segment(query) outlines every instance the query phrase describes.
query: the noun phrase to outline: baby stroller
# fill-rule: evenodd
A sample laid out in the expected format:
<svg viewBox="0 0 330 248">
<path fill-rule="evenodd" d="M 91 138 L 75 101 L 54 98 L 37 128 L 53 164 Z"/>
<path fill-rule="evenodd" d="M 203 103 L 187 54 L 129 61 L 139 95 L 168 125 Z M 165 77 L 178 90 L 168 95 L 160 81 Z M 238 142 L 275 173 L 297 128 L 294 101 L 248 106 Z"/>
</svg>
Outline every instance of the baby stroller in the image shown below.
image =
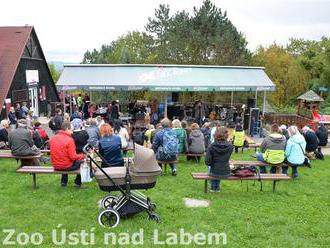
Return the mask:
<svg viewBox="0 0 330 248">
<path fill-rule="evenodd" d="M 88 144 L 84 148 L 84 153 L 86 153 L 92 163 L 96 165 L 98 169 L 95 173 L 95 177 L 100 189 L 107 192 L 116 191 L 120 191 L 122 195 L 118 197 L 110 195 L 103 198 L 101 204 L 104 209 L 98 216 L 98 221 L 101 226 L 115 228 L 119 223 L 121 218 L 127 218 L 142 211 L 146 211 L 148 214 L 148 219 L 160 222 L 160 217 L 155 212 L 156 205 L 147 197 L 137 191 L 131 191 L 137 189 L 148 189 L 153 188 L 156 184 L 156 177 L 161 174 L 161 169 L 157 163 L 154 153 L 152 150 L 139 145 L 135 145 L 135 155 L 132 162 L 128 159 L 127 167 L 110 167 L 102 168 L 92 155 L 92 151 L 104 162 L 106 162 L 98 152 L 93 150 L 92 146 Z"/>
</svg>

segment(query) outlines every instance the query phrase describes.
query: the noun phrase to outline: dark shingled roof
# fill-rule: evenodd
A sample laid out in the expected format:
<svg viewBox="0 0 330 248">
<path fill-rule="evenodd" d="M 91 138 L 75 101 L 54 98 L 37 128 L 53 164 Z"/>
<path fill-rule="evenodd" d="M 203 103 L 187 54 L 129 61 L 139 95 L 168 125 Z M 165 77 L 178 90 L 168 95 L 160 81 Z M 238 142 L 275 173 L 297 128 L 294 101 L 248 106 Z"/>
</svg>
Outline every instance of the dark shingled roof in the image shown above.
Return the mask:
<svg viewBox="0 0 330 248">
<path fill-rule="evenodd" d="M 11 85 L 13 79 L 27 42 L 33 29 L 33 26 L 25 26 L 21 27 L 0 27 L 0 105 L 1 107 L 7 95 Z"/>
<path fill-rule="evenodd" d="M 319 102 L 324 101 L 323 98 L 318 95 L 312 90 L 311 90 L 307 92 L 297 98 L 297 99 L 302 100 L 313 102 Z"/>
</svg>

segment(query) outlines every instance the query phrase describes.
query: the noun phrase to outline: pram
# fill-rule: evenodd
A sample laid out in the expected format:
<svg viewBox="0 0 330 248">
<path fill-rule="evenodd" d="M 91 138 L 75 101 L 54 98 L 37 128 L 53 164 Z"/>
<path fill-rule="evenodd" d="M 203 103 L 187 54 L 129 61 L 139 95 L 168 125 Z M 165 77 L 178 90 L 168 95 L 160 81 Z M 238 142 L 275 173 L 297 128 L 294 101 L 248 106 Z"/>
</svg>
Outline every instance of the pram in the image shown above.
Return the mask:
<svg viewBox="0 0 330 248">
<path fill-rule="evenodd" d="M 149 220 L 160 222 L 160 217 L 155 212 L 156 205 L 147 197 L 140 192 L 131 190 L 142 189 L 148 189 L 153 188 L 156 184 L 156 177 L 161 174 L 161 169 L 157 162 L 153 151 L 142 146 L 135 144 L 133 162 L 129 158 L 126 167 L 110 167 L 102 168 L 98 163 L 92 153 L 96 154 L 96 156 L 100 158 L 102 162 L 107 164 L 103 157 L 88 144 L 84 148 L 84 153 L 88 156 L 92 163 L 96 165 L 99 169 L 94 174 L 101 190 L 106 192 L 117 191 L 121 191 L 121 196 L 108 195 L 102 199 L 101 204 L 104 209 L 98 216 L 98 221 L 101 226 L 115 228 L 119 223 L 121 218 L 126 218 L 143 211 L 147 211 Z"/>
</svg>

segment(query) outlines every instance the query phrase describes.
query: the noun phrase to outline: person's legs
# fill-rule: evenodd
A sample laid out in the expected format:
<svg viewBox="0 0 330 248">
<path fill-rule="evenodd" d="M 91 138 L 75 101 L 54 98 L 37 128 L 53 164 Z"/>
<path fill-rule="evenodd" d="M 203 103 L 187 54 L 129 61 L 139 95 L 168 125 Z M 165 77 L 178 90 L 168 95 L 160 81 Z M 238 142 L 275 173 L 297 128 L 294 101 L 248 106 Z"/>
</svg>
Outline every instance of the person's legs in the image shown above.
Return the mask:
<svg viewBox="0 0 330 248">
<path fill-rule="evenodd" d="M 257 153 L 256 156 L 256 158 L 258 161 L 265 162 L 264 157 L 263 159 L 263 154 L 261 153 Z M 261 166 L 259 167 L 260 173 L 265 174 L 267 173 L 267 170 L 265 166 Z"/>
<path fill-rule="evenodd" d="M 210 188 L 211 192 L 215 192 L 220 191 L 220 180 L 210 180 Z"/>
<path fill-rule="evenodd" d="M 235 153 L 238 153 L 238 148 L 239 147 L 235 146 Z"/>
<path fill-rule="evenodd" d="M 292 165 L 292 176 L 293 178 L 297 178 L 298 176 L 297 165 Z"/>
<path fill-rule="evenodd" d="M 282 169 L 282 174 L 286 174 L 287 176 L 288 170 L 288 166 L 283 166 Z"/>
<path fill-rule="evenodd" d="M 177 174 L 176 165 L 174 163 L 170 163 L 170 165 L 172 172 L 172 176 L 176 176 Z"/>
<path fill-rule="evenodd" d="M 71 167 L 67 168 L 67 169 L 61 171 L 74 171 L 80 168 L 80 166 L 82 162 L 83 161 L 74 161 Z M 63 174 L 61 180 L 61 185 L 63 186 L 67 186 L 68 180 L 68 176 L 67 174 Z M 78 186 L 82 185 L 81 184 L 81 175 L 79 174 L 76 176 L 75 183 Z"/>
<path fill-rule="evenodd" d="M 270 170 L 271 175 L 272 174 L 276 174 L 276 171 L 277 167 L 276 166 L 272 166 Z"/>
<path fill-rule="evenodd" d="M 68 175 L 66 174 L 62 174 L 61 181 L 61 186 L 66 187 L 68 182 Z"/>
</svg>

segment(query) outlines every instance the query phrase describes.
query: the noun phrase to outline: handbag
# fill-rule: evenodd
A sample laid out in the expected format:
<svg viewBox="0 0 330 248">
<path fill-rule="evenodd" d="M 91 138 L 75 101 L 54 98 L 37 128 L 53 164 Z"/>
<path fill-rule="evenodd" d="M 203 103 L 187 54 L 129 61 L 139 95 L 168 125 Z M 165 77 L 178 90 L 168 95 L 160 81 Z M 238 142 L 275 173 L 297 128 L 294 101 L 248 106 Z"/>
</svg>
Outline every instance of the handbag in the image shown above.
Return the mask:
<svg viewBox="0 0 330 248">
<path fill-rule="evenodd" d="M 304 150 L 300 144 L 298 144 L 301 149 L 302 152 L 305 158 L 303 164 L 304 165 L 305 165 L 310 168 L 312 167 L 310 160 L 307 155 L 306 155 Z"/>
<path fill-rule="evenodd" d="M 254 176 L 257 174 L 257 170 L 256 167 L 252 166 L 248 166 L 250 167 L 242 167 L 234 168 L 236 169 L 232 170 L 232 174 L 235 176 L 243 178 L 241 177 L 249 177 Z"/>
<path fill-rule="evenodd" d="M 80 168 L 81 182 L 83 183 L 87 183 L 92 181 L 92 179 L 90 173 L 90 168 L 87 164 L 86 160 L 81 164 Z"/>
</svg>

